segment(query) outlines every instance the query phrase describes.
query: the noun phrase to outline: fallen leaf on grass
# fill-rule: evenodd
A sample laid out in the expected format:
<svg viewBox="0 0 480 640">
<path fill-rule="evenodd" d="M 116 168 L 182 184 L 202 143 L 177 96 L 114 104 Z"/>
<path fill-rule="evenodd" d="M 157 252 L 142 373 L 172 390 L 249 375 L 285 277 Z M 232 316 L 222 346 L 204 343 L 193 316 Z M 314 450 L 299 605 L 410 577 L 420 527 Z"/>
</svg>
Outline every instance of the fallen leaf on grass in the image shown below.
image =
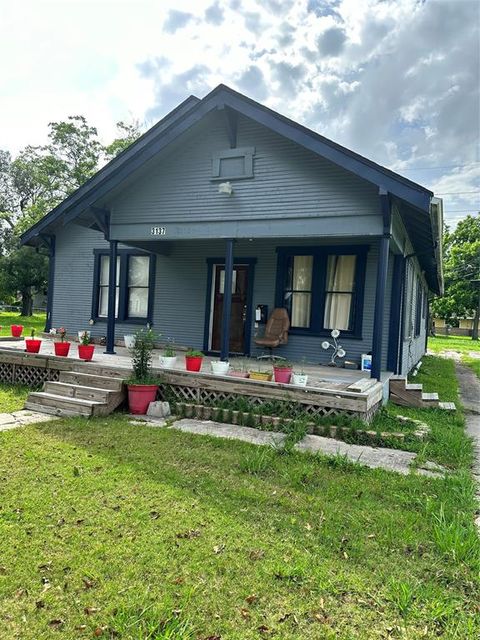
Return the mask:
<svg viewBox="0 0 480 640">
<path fill-rule="evenodd" d="M 264 551 L 260 549 L 256 550 L 252 550 L 249 552 L 249 556 L 250 560 L 255 561 L 262 559 L 265 555 Z"/>
<path fill-rule="evenodd" d="M 224 551 L 225 547 L 225 544 L 220 544 L 222 545 L 218 545 L 214 546 L 213 550 L 216 555 L 220 554 Z"/>
<path fill-rule="evenodd" d="M 258 628 L 258 631 L 263 634 L 270 634 L 272 631 L 268 626 L 264 625 L 260 625 Z"/>
<path fill-rule="evenodd" d="M 84 588 L 85 590 L 90 589 L 95 587 L 95 581 L 91 579 L 85 577 L 81 579 L 83 580 Z"/>
<path fill-rule="evenodd" d="M 245 599 L 248 604 L 252 604 L 255 602 L 259 599 L 257 595 L 253 594 L 249 596 L 245 598 Z"/>
<path fill-rule="evenodd" d="M 157 519 L 161 516 L 160 515 L 157 511 L 151 511 L 150 513 L 150 517 L 153 519 Z"/>
<path fill-rule="evenodd" d="M 36 609 L 41 609 L 45 607 L 45 602 L 43 600 L 39 600 L 35 602 L 35 605 Z"/>
<path fill-rule="evenodd" d="M 245 608 L 241 608 L 240 611 L 241 616 L 246 620 L 250 619 L 250 614 L 249 610 Z"/>
<path fill-rule="evenodd" d="M 198 530 L 190 530 L 185 532 L 179 533 L 176 534 L 176 538 L 183 539 L 187 539 L 198 538 L 201 534 L 202 533 Z"/>
<path fill-rule="evenodd" d="M 84 613 L 87 615 L 92 615 L 100 610 L 96 607 L 85 607 L 84 609 Z"/>
<path fill-rule="evenodd" d="M 58 629 L 64 625 L 64 620 L 60 619 L 53 619 L 49 621 L 48 624 L 50 627 Z"/>
</svg>

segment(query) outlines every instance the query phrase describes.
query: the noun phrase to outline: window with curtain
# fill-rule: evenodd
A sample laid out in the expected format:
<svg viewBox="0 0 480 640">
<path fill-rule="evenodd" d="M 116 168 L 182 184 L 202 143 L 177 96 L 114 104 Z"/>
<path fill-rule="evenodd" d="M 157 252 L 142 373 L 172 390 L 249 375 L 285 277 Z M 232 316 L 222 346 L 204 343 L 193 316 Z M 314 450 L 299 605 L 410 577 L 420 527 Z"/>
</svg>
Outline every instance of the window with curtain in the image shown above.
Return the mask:
<svg viewBox="0 0 480 640">
<path fill-rule="evenodd" d="M 324 321 L 323 326 L 327 329 L 337 329 L 343 331 L 348 331 L 352 329 L 353 295 L 354 297 L 356 255 L 329 255 L 327 261 L 327 266 L 325 300 Z"/>
<path fill-rule="evenodd" d="M 313 256 L 309 255 L 297 255 L 288 257 L 287 276 L 287 284 L 284 297 L 285 307 L 289 310 L 291 326 L 301 328 L 309 328 L 311 316 L 312 283 L 313 265 Z"/>
<path fill-rule="evenodd" d="M 109 274 L 109 270 L 110 260 L 109 255 L 101 255 L 100 258 L 99 283 L 98 312 L 98 317 L 106 318 L 108 314 L 108 296 Z M 120 257 L 117 257 L 116 289 L 115 306 L 115 317 L 118 317 L 119 293 L 120 260 Z"/>
<path fill-rule="evenodd" d="M 353 247 L 277 247 L 278 256 L 276 305 L 286 308 L 290 314 L 291 332 L 328 335 L 332 329 L 337 329 L 354 337 L 361 337 L 363 309 L 363 293 L 365 277 L 366 259 L 368 247 L 361 245 Z"/>
<path fill-rule="evenodd" d="M 154 256 L 143 254 L 134 250 L 119 250 L 117 257 L 116 282 L 116 318 L 121 321 L 136 322 L 151 320 L 149 316 L 153 298 L 153 288 Z M 108 315 L 109 266 L 110 260 L 109 253 L 96 250 L 95 255 L 94 283 L 92 309 L 92 317 L 101 320 L 107 319 Z"/>
</svg>

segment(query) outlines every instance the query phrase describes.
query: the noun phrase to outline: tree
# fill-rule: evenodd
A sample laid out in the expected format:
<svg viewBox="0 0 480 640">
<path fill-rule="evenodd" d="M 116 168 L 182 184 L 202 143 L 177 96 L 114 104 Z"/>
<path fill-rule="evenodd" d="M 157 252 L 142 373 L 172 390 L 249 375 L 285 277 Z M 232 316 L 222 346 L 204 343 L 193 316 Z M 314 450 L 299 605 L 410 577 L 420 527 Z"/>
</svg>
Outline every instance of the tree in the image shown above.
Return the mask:
<svg viewBox="0 0 480 640">
<path fill-rule="evenodd" d="M 479 312 L 478 303 L 479 294 L 471 280 L 480 279 L 480 212 L 476 215 L 469 215 L 458 224 L 455 230 L 451 232 L 447 229 L 444 235 L 444 265 L 445 293 L 443 297 L 435 299 L 432 303 L 432 311 L 435 316 L 445 318 L 447 322 L 460 317 L 474 317 L 474 324 L 473 339 L 478 339 Z"/>
<path fill-rule="evenodd" d="M 129 125 L 122 122 L 117 124 L 119 135 L 113 142 L 105 147 L 99 142 L 97 129 L 89 125 L 84 116 L 71 116 L 65 121 L 49 123 L 49 144 L 42 146 L 26 146 L 13 161 L 8 152 L 0 150 L 0 297 L 22 295 L 22 315 L 31 315 L 33 290 L 45 288 L 47 283 L 48 263 L 44 254 L 19 245 L 19 236 L 96 173 L 102 160 L 112 158 L 134 141 L 141 134 L 137 123 Z"/>
</svg>

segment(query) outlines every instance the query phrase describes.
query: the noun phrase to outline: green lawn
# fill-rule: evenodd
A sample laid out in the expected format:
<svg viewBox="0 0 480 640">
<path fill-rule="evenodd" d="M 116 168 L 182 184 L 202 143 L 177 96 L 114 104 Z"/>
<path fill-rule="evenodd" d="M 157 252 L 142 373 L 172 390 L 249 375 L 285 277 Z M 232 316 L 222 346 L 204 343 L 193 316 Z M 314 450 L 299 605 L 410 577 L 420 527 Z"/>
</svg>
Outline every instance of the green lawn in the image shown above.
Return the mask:
<svg viewBox="0 0 480 640">
<path fill-rule="evenodd" d="M 79 639 L 97 637 L 130 640 L 282 639 L 349 640 L 440 638 L 477 639 L 480 633 L 480 545 L 473 525 L 474 489 L 467 467 L 472 452 L 466 439 L 466 453 L 451 459 L 452 474 L 446 479 L 405 476 L 359 467 L 340 458 L 316 457 L 132 424 L 120 414 L 106 418 L 63 420 L 0 433 L 0 636 L 9 640 Z M 446 377 L 445 386 L 456 386 L 449 370 L 439 371 L 431 358 L 432 375 Z M 440 429 L 437 446 L 451 444 Z"/>
<path fill-rule="evenodd" d="M 21 385 L 14 385 L 0 384 L 0 412 L 11 412 L 19 410 L 23 408 L 27 395 L 31 389 L 29 387 Z"/>
<path fill-rule="evenodd" d="M 480 340 L 474 341 L 469 337 L 465 336 L 437 336 L 435 337 L 430 337 L 428 341 L 428 349 L 435 354 L 442 354 L 449 351 L 457 352 L 460 356 L 462 362 L 473 369 L 477 376 L 480 378 Z M 477 358 L 470 354 L 478 354 Z"/>
<path fill-rule="evenodd" d="M 24 326 L 24 330 L 23 335 L 28 337 L 30 334 L 31 328 L 35 328 L 38 333 L 43 332 L 45 325 L 45 313 L 37 313 L 30 317 L 22 316 L 15 312 L 0 312 L 0 325 L 2 328 L 0 331 L 0 337 L 11 335 L 10 328 L 11 324 L 20 324 Z"/>
</svg>

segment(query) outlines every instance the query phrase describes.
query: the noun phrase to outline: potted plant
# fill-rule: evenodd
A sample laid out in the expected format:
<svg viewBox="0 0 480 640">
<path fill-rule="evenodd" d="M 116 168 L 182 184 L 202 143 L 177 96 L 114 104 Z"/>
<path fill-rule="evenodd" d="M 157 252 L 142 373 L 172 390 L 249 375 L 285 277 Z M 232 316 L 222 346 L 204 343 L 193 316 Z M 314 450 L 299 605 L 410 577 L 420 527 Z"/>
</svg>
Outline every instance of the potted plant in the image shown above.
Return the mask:
<svg viewBox="0 0 480 640">
<path fill-rule="evenodd" d="M 155 336 L 152 330 L 146 330 L 142 329 L 135 334 L 134 346 L 130 350 L 132 362 L 132 374 L 127 381 L 129 410 L 133 414 L 145 414 L 150 403 L 155 401 L 158 389 L 158 378 L 155 377 L 152 371 L 152 353 L 154 348 Z"/>
<path fill-rule="evenodd" d="M 65 327 L 61 327 L 57 329 L 52 328 L 49 333 L 53 335 L 58 335 L 60 338 L 60 342 L 54 342 L 54 347 L 55 355 L 64 357 L 68 356 L 69 351 L 70 347 L 70 343 L 66 339 L 67 333 Z"/>
<path fill-rule="evenodd" d="M 211 365 L 212 373 L 215 375 L 227 375 L 230 367 L 230 365 L 228 361 L 213 360 L 215 361 L 211 361 Z"/>
<path fill-rule="evenodd" d="M 300 372 L 293 372 L 291 381 L 292 385 L 304 387 L 307 385 L 308 377 L 304 370 L 305 362 L 305 358 L 303 358 L 301 362 L 301 367 Z"/>
<path fill-rule="evenodd" d="M 80 344 L 82 341 L 83 334 L 88 334 L 88 338 L 92 337 L 91 336 L 91 332 L 88 330 L 79 330 L 77 336 L 78 334 L 78 340 Z"/>
<path fill-rule="evenodd" d="M 31 338 L 29 339 L 25 339 L 26 351 L 30 353 L 38 353 L 40 349 L 41 345 L 41 339 L 35 339 L 36 332 L 35 328 L 31 328 L 31 333 L 30 331 Z"/>
<path fill-rule="evenodd" d="M 21 337 L 23 330 L 23 325 L 11 325 L 11 333 L 12 337 Z"/>
<path fill-rule="evenodd" d="M 196 372 L 200 371 L 204 355 L 201 351 L 195 350 L 193 348 L 189 348 L 185 355 L 186 371 Z"/>
<path fill-rule="evenodd" d="M 78 354 L 80 359 L 87 361 L 91 361 L 93 357 L 95 345 L 91 343 L 90 332 L 88 331 L 83 331 L 80 338 L 80 342 L 78 346 Z"/>
<path fill-rule="evenodd" d="M 293 370 L 292 365 L 287 361 L 277 361 L 273 363 L 274 378 L 275 382 L 280 383 L 288 384 L 291 378 Z"/>
<path fill-rule="evenodd" d="M 126 334 L 125 336 L 124 334 L 124 339 L 125 347 L 128 349 L 132 349 L 134 345 L 135 339 L 135 335 L 131 334 Z"/>
<path fill-rule="evenodd" d="M 248 378 L 249 374 L 247 370 L 243 361 L 239 360 L 233 363 L 228 371 L 228 375 L 230 376 L 242 378 Z"/>
<path fill-rule="evenodd" d="M 270 381 L 271 379 L 271 373 L 260 369 L 259 367 L 257 370 L 250 370 L 249 373 L 249 378 L 251 379 L 265 381 Z"/>
<path fill-rule="evenodd" d="M 174 338 L 167 338 L 167 346 L 165 347 L 163 355 L 160 355 L 159 358 L 160 368 L 174 368 L 176 363 L 177 358 L 175 349 L 174 344 Z"/>
</svg>

